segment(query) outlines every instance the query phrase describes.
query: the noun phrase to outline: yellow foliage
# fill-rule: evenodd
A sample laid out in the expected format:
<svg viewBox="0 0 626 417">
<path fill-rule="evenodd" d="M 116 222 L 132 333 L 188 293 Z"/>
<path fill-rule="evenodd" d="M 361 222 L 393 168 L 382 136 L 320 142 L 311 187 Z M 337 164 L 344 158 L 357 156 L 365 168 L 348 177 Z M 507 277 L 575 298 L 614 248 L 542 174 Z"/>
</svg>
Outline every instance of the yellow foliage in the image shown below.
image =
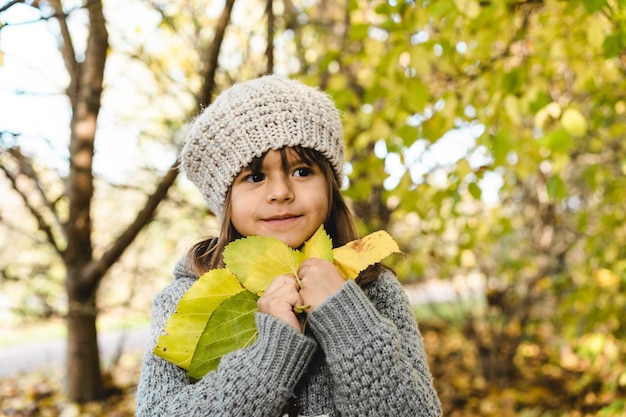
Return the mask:
<svg viewBox="0 0 626 417">
<path fill-rule="evenodd" d="M 579 110 L 569 108 L 563 112 L 560 121 L 564 129 L 571 135 L 575 137 L 580 137 L 584 136 L 587 132 L 588 128 L 588 122 Z"/>
<path fill-rule="evenodd" d="M 619 284 L 619 276 L 610 270 L 602 268 L 595 271 L 593 275 L 594 280 L 598 285 L 599 287 L 608 289 L 609 288 L 616 288 Z"/>
</svg>

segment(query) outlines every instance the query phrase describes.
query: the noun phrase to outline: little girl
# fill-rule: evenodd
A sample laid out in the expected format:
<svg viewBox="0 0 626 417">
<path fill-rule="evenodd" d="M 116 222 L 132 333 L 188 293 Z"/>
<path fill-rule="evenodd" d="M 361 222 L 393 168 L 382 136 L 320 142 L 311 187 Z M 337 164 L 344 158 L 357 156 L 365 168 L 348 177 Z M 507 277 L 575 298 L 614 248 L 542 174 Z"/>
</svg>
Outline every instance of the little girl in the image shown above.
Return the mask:
<svg viewBox="0 0 626 417">
<path fill-rule="evenodd" d="M 392 271 L 378 264 L 365 270 L 355 281 L 344 281 L 334 264 L 320 259 L 306 259 L 298 271 L 302 289 L 291 275 L 278 276 L 260 298 L 256 315 L 257 339 L 252 345 L 223 356 L 217 370 L 210 372 L 199 381 L 190 381 L 185 370 L 151 353 L 184 292 L 207 270 L 224 267 L 223 250 L 234 239 L 253 235 L 274 237 L 297 249 L 323 224 L 335 248 L 358 238 L 354 220 L 341 194 L 343 159 L 343 135 L 339 114 L 332 101 L 318 90 L 280 76 L 265 76 L 230 87 L 194 121 L 181 154 L 181 165 L 188 178 L 198 187 L 213 213 L 221 219 L 220 236 L 202 241 L 191 248 L 174 270 L 175 280 L 156 297 L 152 313 L 151 338 L 145 354 L 136 397 L 138 416 L 240 416 L 244 417 L 317 416 L 441 416 L 441 406 L 433 385 L 420 333 L 400 284 Z M 306 325 L 302 326 L 293 306 L 306 306 Z"/>
</svg>

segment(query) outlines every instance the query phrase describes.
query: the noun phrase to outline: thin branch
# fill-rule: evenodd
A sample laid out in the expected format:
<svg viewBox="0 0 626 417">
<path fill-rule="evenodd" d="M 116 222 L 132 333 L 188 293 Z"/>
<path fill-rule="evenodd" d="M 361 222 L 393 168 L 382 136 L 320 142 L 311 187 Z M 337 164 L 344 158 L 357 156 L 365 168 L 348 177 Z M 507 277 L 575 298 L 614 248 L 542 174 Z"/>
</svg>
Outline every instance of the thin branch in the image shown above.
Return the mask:
<svg viewBox="0 0 626 417">
<path fill-rule="evenodd" d="M 17 4 L 24 3 L 24 0 L 12 0 L 14 1 L 10 1 L 4 5 L 0 7 L 0 13 L 4 12 L 12 7 Z"/>
<path fill-rule="evenodd" d="M 266 0 L 267 2 L 266 6 L 267 22 L 267 44 L 266 53 L 267 61 L 266 74 L 273 74 L 274 62 L 274 48 L 273 44 L 274 40 L 274 32 L 275 18 L 273 10 L 273 0 Z"/>
<path fill-rule="evenodd" d="M 202 74 L 203 82 L 197 101 L 199 110 L 210 103 L 212 94 L 215 88 L 215 76 L 218 66 L 218 58 L 223 41 L 226 29 L 228 25 L 234 4 L 234 0 L 227 0 L 221 15 L 218 21 L 213 41 L 207 52 L 205 62 L 205 66 Z"/>
<path fill-rule="evenodd" d="M 166 174 L 161 180 L 153 194 L 149 196 L 143 208 L 139 212 L 134 220 L 115 241 L 111 248 L 104 253 L 98 261 L 93 261 L 86 269 L 81 279 L 80 286 L 92 287 L 102 278 L 107 271 L 121 256 L 144 227 L 153 220 L 157 207 L 166 197 L 168 191 L 175 181 L 178 175 L 178 161 L 175 161 Z"/>
<path fill-rule="evenodd" d="M 37 223 L 38 229 L 45 233 L 47 239 L 59 255 L 63 256 L 63 251 L 60 247 L 59 243 L 56 238 L 52 228 L 46 221 L 43 215 L 31 202 L 28 197 L 26 192 L 20 189 L 18 185 L 18 179 L 20 175 L 25 175 L 18 169 L 17 173 L 13 172 L 3 164 L 0 164 L 0 170 L 2 170 L 11 183 L 12 187 L 18 194 L 22 200 L 26 208 L 30 211 Z"/>
<path fill-rule="evenodd" d="M 75 50 L 67 22 L 67 17 L 63 10 L 61 0 L 49 0 L 48 3 L 54 10 L 58 22 L 62 40 L 60 48 L 66 68 L 69 74 L 71 82 L 70 91 L 70 98 L 73 105 L 75 102 L 76 85 L 79 79 L 78 74 L 80 66 L 76 59 Z"/>
<path fill-rule="evenodd" d="M 33 183 L 44 205 L 52 214 L 56 224 L 61 230 L 63 226 L 54 202 L 49 199 L 42 185 L 42 183 L 29 158 L 28 158 L 23 155 L 18 147 L 13 147 L 8 150 L 8 152 L 18 163 L 21 173 L 30 179 Z"/>
</svg>

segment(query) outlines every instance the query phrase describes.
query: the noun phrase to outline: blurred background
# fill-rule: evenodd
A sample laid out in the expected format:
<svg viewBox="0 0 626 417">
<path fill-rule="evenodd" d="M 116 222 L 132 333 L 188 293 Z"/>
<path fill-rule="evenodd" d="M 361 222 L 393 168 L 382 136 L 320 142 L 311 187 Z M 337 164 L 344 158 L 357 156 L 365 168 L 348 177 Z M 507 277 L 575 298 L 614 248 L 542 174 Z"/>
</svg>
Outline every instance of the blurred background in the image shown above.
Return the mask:
<svg viewBox="0 0 626 417">
<path fill-rule="evenodd" d="M 387 0 L 162 0 L 13 0 L 0 3 L 0 416 L 131 416 L 134 412 L 134 394 L 153 296 L 171 280 L 173 265 L 198 238 L 217 233 L 217 224 L 196 189 L 176 170 L 176 157 L 190 119 L 233 83 L 268 73 L 284 74 L 327 91 L 342 112 L 346 140 L 345 189 L 364 234 L 383 228 L 391 233 L 407 255 L 387 259 L 403 282 L 419 322 L 437 388 L 447 416 L 620 416 L 626 414 L 626 203 L 626 0 Z"/>
</svg>

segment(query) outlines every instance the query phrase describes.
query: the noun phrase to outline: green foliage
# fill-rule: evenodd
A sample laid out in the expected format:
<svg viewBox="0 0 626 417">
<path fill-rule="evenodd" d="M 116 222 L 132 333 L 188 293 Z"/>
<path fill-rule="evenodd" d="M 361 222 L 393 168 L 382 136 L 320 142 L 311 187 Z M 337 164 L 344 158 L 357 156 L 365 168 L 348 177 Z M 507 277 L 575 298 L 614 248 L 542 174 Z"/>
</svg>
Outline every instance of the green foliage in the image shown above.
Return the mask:
<svg viewBox="0 0 626 417">
<path fill-rule="evenodd" d="M 473 343 L 484 350 L 483 371 L 497 386 L 517 371 L 513 359 L 522 341 L 537 339 L 539 329 L 557 325 L 564 340 L 549 342 L 555 350 L 559 342 L 573 348 L 588 336 L 604 330 L 616 338 L 624 338 L 624 327 L 617 318 L 626 307 L 626 216 L 623 203 L 626 169 L 626 101 L 622 93 L 626 88 L 626 4 L 622 1 L 545 1 L 485 2 L 459 0 L 452 2 L 356 2 L 347 18 L 358 31 L 358 36 L 349 36 L 334 50 L 331 42 L 320 42 L 320 56 L 330 53 L 338 63 L 338 71 L 315 74 L 319 67 L 311 65 L 306 79 L 325 79 L 328 92 L 337 97 L 351 96 L 350 101 L 338 100 L 344 115 L 349 160 L 351 164 L 350 186 L 346 191 L 366 229 L 377 227 L 392 229 L 409 255 L 395 267 L 407 280 L 447 277 L 480 277 L 486 286 L 485 307 L 474 312 L 467 331 L 477 335 Z M 450 131 L 463 135 L 469 144 L 457 159 L 451 157 L 462 141 L 450 141 Z M 497 379 L 492 370 L 510 360 L 510 365 Z M 372 155 L 376 143 L 383 141 L 385 151 Z M 603 382 L 601 392 L 608 392 L 610 384 Z M 385 181 L 395 170 L 396 181 Z M 353 95 L 345 91 L 347 86 L 355 86 Z M 502 185 L 488 185 L 496 177 Z M 377 204 L 370 201 L 373 195 L 380 199 Z M 490 347 L 498 339 L 498 351 Z M 616 359 L 623 369 L 624 357 Z M 597 382 L 600 373 L 588 378 Z"/>
</svg>

